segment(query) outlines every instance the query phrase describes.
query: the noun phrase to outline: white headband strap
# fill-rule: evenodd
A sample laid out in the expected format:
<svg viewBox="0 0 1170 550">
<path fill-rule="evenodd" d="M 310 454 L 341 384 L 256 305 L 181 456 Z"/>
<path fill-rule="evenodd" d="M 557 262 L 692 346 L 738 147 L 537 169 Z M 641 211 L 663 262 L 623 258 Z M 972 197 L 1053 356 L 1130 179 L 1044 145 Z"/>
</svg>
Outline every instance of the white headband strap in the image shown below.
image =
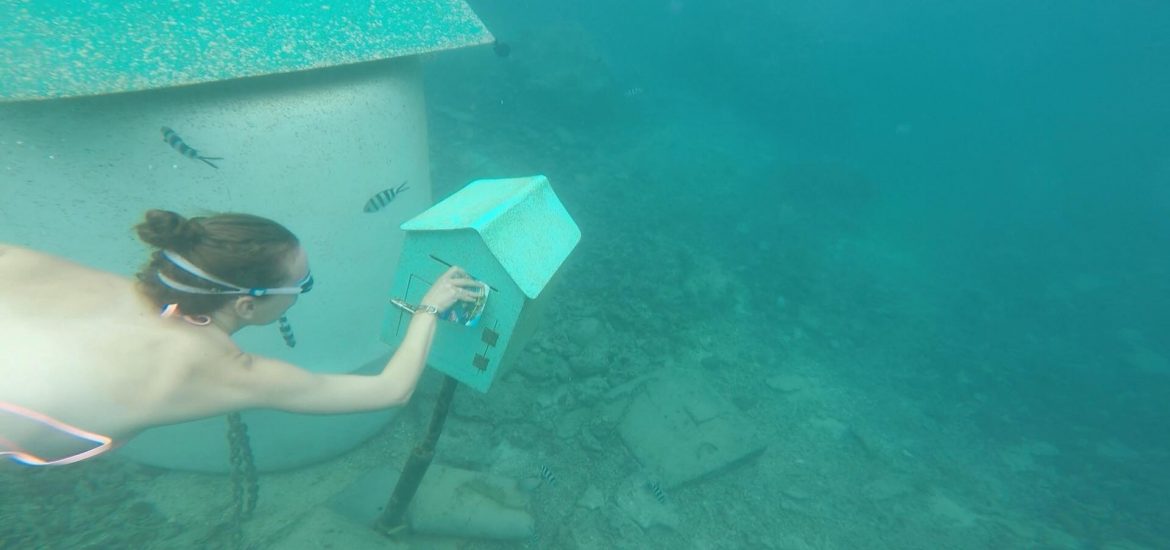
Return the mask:
<svg viewBox="0 0 1170 550">
<path fill-rule="evenodd" d="M 163 256 L 175 265 L 192 275 L 209 282 L 228 287 L 229 290 L 208 289 L 195 287 L 178 282 L 166 276 L 159 270 L 158 279 L 165 285 L 175 290 L 193 294 L 222 295 L 241 295 L 252 294 L 253 290 L 229 283 L 202 270 L 178 254 L 168 250 L 162 250 Z"/>
</svg>

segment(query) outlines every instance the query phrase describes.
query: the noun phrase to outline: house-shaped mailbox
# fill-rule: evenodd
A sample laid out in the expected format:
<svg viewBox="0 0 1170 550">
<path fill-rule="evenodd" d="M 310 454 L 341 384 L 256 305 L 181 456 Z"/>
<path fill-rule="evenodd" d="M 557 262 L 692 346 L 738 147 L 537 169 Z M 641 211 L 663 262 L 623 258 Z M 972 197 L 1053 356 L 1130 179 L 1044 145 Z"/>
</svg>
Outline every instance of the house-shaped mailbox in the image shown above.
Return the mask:
<svg viewBox="0 0 1170 550">
<path fill-rule="evenodd" d="M 474 327 L 443 321 L 439 323 L 428 361 L 429 365 L 482 392 L 487 392 L 498 372 L 523 314 L 540 294 L 580 239 L 580 231 L 555 194 L 546 177 L 538 176 L 520 178 L 477 180 L 403 224 L 402 228 L 406 233 L 390 296 L 417 305 L 433 282 L 452 265 L 457 265 L 492 288 L 481 319 Z M 401 341 L 409 324 L 410 314 L 395 306 L 389 305 L 381 334 L 384 341 L 395 346 Z"/>
</svg>

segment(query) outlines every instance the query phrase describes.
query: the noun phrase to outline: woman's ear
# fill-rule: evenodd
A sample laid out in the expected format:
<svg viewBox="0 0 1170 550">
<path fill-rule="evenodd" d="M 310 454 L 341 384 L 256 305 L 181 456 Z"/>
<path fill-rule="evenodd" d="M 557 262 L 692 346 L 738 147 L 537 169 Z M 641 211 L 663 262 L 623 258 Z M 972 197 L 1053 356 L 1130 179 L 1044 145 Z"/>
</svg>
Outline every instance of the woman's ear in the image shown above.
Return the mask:
<svg viewBox="0 0 1170 550">
<path fill-rule="evenodd" d="M 234 301 L 233 308 L 238 317 L 245 320 L 251 320 L 255 313 L 256 305 L 254 296 L 241 296 Z"/>
</svg>

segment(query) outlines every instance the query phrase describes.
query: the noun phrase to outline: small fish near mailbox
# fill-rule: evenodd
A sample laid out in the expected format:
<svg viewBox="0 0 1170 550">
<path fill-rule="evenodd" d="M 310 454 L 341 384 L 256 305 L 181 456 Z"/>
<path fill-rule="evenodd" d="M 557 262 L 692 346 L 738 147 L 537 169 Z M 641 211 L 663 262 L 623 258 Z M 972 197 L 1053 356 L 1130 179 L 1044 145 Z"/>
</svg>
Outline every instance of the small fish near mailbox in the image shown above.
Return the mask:
<svg viewBox="0 0 1170 550">
<path fill-rule="evenodd" d="M 451 265 L 459 265 L 491 290 L 475 322 L 449 322 L 451 315 L 442 316 L 432 345 L 428 365 L 483 393 L 488 391 L 510 346 L 515 343 L 519 322 L 580 240 L 581 232 L 551 188 L 546 177 L 540 176 L 475 181 L 400 226 L 406 233 L 390 297 L 400 305 L 388 305 L 381 338 L 394 347 L 401 342 L 411 317 L 400 304 L 418 304 L 432 283 Z"/>
</svg>

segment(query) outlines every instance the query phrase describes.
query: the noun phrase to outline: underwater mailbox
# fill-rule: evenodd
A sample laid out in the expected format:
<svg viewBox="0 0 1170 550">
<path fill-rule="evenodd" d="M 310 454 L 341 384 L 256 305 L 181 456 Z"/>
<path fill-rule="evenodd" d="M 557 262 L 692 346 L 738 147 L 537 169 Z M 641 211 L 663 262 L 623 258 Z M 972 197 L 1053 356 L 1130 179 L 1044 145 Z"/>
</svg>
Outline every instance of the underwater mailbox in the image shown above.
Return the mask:
<svg viewBox="0 0 1170 550">
<path fill-rule="evenodd" d="M 400 226 L 406 233 L 382 330 L 382 340 L 397 347 L 405 332 L 411 315 L 401 304 L 418 304 L 431 285 L 450 265 L 458 265 L 489 288 L 488 297 L 476 311 L 455 312 L 454 322 L 439 322 L 428 365 L 479 391 L 486 392 L 510 354 L 523 346 L 520 327 L 528 325 L 534 305 L 544 288 L 580 240 L 580 231 L 543 175 L 520 178 L 477 180 Z M 451 311 L 439 317 L 451 321 Z M 467 321 L 478 314 L 474 322 Z"/>
</svg>

